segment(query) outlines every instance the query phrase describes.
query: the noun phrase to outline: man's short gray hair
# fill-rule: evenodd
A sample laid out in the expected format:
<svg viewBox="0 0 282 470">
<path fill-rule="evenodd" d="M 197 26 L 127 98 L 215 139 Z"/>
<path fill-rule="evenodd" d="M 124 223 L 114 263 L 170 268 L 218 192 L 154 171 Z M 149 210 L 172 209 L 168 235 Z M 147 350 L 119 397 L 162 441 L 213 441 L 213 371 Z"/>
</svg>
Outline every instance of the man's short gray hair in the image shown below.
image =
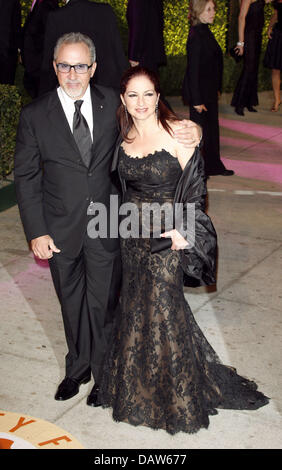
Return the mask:
<svg viewBox="0 0 282 470">
<path fill-rule="evenodd" d="M 54 49 L 54 61 L 58 60 L 57 59 L 59 50 L 62 45 L 67 44 L 85 43 L 89 50 L 91 63 L 97 62 L 96 61 L 96 51 L 95 46 L 91 38 L 86 35 L 79 32 L 71 32 L 65 34 L 58 39 Z"/>
</svg>

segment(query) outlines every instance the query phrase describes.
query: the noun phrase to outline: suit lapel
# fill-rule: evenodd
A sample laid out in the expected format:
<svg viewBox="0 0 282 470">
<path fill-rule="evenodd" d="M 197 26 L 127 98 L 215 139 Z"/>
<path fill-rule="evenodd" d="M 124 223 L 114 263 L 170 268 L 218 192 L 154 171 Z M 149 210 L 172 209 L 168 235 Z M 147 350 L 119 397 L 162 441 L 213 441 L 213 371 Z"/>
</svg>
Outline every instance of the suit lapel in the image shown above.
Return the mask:
<svg viewBox="0 0 282 470">
<path fill-rule="evenodd" d="M 74 152 L 74 158 L 77 162 L 77 155 L 79 152 L 75 141 L 66 117 L 62 106 L 56 90 L 51 93 L 49 100 L 48 107 L 48 116 L 51 124 L 55 129 L 60 138 L 64 139 L 73 150 Z"/>
<path fill-rule="evenodd" d="M 98 164 L 100 160 L 103 156 L 99 150 L 99 144 L 100 138 L 103 132 L 103 125 L 104 111 L 105 101 L 104 96 L 97 88 L 93 87 L 91 90 L 92 109 L 93 115 L 93 145 L 92 160 L 89 166 L 93 169 Z"/>
<path fill-rule="evenodd" d="M 120 133 L 116 142 L 115 150 L 113 156 L 111 168 L 111 172 L 114 172 L 117 168 L 119 155 L 119 151 L 121 144 L 123 140 L 123 139 Z"/>
</svg>

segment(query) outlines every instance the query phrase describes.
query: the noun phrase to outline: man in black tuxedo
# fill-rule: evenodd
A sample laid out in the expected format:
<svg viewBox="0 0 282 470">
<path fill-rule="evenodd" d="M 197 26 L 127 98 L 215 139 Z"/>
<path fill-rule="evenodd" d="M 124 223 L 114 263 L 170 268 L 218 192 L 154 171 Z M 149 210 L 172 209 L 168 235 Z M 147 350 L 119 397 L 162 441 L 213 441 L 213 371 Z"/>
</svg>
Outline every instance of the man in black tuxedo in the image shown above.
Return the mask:
<svg viewBox="0 0 282 470">
<path fill-rule="evenodd" d="M 129 30 L 128 55 L 131 65 L 141 65 L 157 72 L 159 66 L 166 64 L 166 58 L 163 35 L 163 0 L 128 0 L 127 13 L 127 19 Z"/>
<path fill-rule="evenodd" d="M 21 8 L 19 0 L 0 0 L 0 83 L 5 84 L 14 84 L 16 70 L 18 59 L 18 51 L 21 47 Z"/>
<path fill-rule="evenodd" d="M 54 67 L 60 86 L 29 104 L 22 110 L 18 130 L 15 157 L 15 184 L 20 213 L 26 236 L 35 255 L 41 259 L 48 259 L 54 284 L 61 306 L 68 349 L 66 360 L 66 377 L 60 385 L 55 396 L 56 400 L 66 400 L 78 393 L 79 384 L 89 382 L 92 370 L 96 386 L 88 398 L 88 404 L 95 404 L 97 383 L 100 368 L 106 348 L 118 297 L 120 274 L 119 242 L 117 238 L 90 238 L 87 234 L 87 226 L 91 217 L 88 213 L 93 201 L 100 201 L 108 210 L 111 194 L 118 194 L 110 178 L 110 166 L 114 147 L 118 134 L 115 111 L 119 103 L 119 97 L 114 90 L 100 86 L 90 88 L 89 82 L 96 69 L 95 49 L 91 39 L 79 33 L 70 33 L 59 40 L 54 52 Z M 75 102 L 82 100 L 81 111 L 88 123 L 87 139 L 82 149 L 76 135 L 77 121 L 72 122 L 79 117 L 79 110 L 75 112 Z"/>
<path fill-rule="evenodd" d="M 101 85 L 119 89 L 120 79 L 122 74 L 129 66 L 124 52 L 121 38 L 117 23 L 116 17 L 111 6 L 107 4 L 103 4 L 86 0 L 69 0 L 65 6 L 56 11 L 50 13 L 48 19 L 46 26 L 44 50 L 40 82 L 40 94 L 53 89 L 57 83 L 52 64 L 53 59 L 52 55 L 57 39 L 63 34 L 74 31 L 80 32 L 90 37 L 94 42 L 96 49 L 98 66 L 95 75 L 95 83 Z"/>
<path fill-rule="evenodd" d="M 111 178 L 110 169 L 112 157 L 118 135 L 118 128 L 116 120 L 116 109 L 120 102 L 119 97 L 115 90 L 98 85 L 92 88 L 88 85 L 96 70 L 95 48 L 90 38 L 80 33 L 68 33 L 59 39 L 55 48 L 53 65 L 60 87 L 38 98 L 24 107 L 21 113 L 18 130 L 15 155 L 15 186 L 20 213 L 26 236 L 34 254 L 41 259 L 48 259 L 54 284 L 61 306 L 68 351 L 66 358 L 66 375 L 55 395 L 56 400 L 67 400 L 78 393 L 80 384 L 88 382 L 93 373 L 95 384 L 86 402 L 91 406 L 98 406 L 97 397 L 99 378 L 117 304 L 120 285 L 120 263 L 119 240 L 103 232 L 103 237 L 95 238 L 88 236 L 89 223 L 94 219 L 93 203 L 101 203 L 106 210 L 107 215 L 111 217 L 111 200 L 119 194 Z M 190 121 L 177 138 L 193 146 L 199 142 L 199 128 Z"/>
</svg>

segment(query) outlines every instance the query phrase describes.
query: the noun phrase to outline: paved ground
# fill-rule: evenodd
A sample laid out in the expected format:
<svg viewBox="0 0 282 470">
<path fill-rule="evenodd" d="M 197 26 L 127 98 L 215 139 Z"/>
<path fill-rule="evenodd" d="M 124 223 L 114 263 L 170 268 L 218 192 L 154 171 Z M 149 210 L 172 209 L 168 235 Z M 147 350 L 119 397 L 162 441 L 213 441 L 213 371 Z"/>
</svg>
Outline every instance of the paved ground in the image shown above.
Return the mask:
<svg viewBox="0 0 282 470">
<path fill-rule="evenodd" d="M 208 179 L 208 210 L 218 233 L 219 255 L 217 287 L 212 289 L 187 289 L 186 294 L 197 321 L 224 362 L 236 367 L 239 373 L 257 382 L 260 389 L 272 399 L 269 405 L 255 412 L 220 410 L 219 414 L 210 418 L 210 427 L 194 435 L 178 434 L 172 437 L 163 431 L 154 431 L 143 427 L 135 428 L 123 423 L 114 423 L 108 410 L 88 408 L 85 400 L 93 384 L 82 385 L 79 395 L 66 402 L 58 403 L 53 398 L 57 385 L 64 375 L 65 344 L 62 323 L 48 268 L 44 263 L 36 262 L 27 249 L 16 205 L 0 214 L 0 302 L 1 319 L 0 342 L 0 409 L 49 421 L 70 433 L 87 449 L 282 449 L 282 371 L 281 367 L 282 321 L 281 265 L 282 258 L 282 115 L 269 112 L 271 98 L 266 93 L 261 99 L 258 113 L 246 113 L 245 117 L 238 117 L 229 106 L 229 97 L 221 98 L 220 113 L 222 156 L 227 167 L 235 170 L 236 175 L 231 177 L 216 176 Z M 180 102 L 177 98 L 171 100 L 173 106 L 183 112 Z"/>
</svg>

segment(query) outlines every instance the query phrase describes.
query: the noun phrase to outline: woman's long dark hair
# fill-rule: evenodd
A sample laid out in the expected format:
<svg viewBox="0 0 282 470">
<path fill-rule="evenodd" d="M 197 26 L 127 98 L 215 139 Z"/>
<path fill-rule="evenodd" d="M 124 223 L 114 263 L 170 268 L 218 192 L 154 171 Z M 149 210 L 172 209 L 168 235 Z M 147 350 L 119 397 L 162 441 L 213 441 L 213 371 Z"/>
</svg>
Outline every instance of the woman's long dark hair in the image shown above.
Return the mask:
<svg viewBox="0 0 282 470">
<path fill-rule="evenodd" d="M 160 92 L 160 83 L 158 77 L 156 73 L 144 67 L 140 66 L 134 66 L 127 70 L 122 77 L 121 82 L 120 89 L 121 95 L 124 95 L 129 82 L 131 79 L 140 76 L 145 76 L 151 81 L 154 86 L 156 93 L 159 94 Z M 132 141 L 128 138 L 128 134 L 133 125 L 133 121 L 131 116 L 126 110 L 125 106 L 121 103 L 117 111 L 117 116 L 120 128 L 120 130 L 123 140 L 130 142 Z M 158 114 L 157 118 L 163 127 L 168 133 L 172 132 L 169 121 L 175 121 L 180 119 L 176 114 L 167 108 L 163 102 L 159 98 L 158 105 Z"/>
</svg>

